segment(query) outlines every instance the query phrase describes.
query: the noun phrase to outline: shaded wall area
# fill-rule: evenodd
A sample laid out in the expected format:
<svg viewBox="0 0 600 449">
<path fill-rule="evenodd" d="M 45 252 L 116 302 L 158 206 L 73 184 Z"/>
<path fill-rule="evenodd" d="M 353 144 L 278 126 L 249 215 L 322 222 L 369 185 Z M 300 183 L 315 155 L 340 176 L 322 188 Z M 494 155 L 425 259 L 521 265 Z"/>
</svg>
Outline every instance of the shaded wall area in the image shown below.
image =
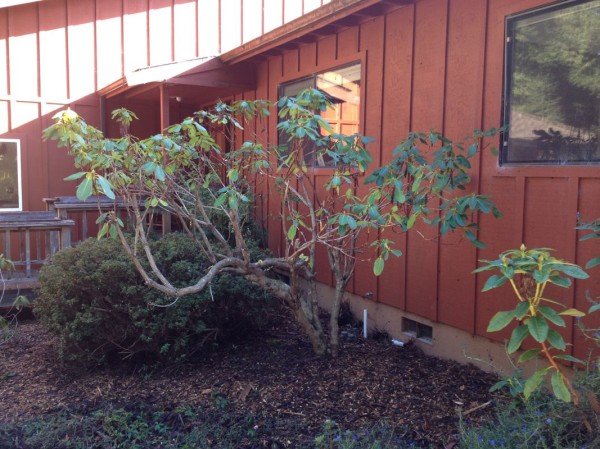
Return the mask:
<svg viewBox="0 0 600 449">
<path fill-rule="evenodd" d="M 142 67 L 207 56 L 216 56 L 321 6 L 331 0 L 46 0 L 0 9 L 0 138 L 21 139 L 24 210 L 39 210 L 44 208 L 43 197 L 74 194 L 74 184 L 62 181 L 72 170 L 72 162 L 63 150 L 56 150 L 53 144 L 41 141 L 41 131 L 50 124 L 52 114 L 69 106 L 98 128 L 102 126 L 101 102 L 96 92 L 120 79 L 126 73 Z M 158 122 L 153 115 L 141 131 L 159 132 Z"/>
</svg>

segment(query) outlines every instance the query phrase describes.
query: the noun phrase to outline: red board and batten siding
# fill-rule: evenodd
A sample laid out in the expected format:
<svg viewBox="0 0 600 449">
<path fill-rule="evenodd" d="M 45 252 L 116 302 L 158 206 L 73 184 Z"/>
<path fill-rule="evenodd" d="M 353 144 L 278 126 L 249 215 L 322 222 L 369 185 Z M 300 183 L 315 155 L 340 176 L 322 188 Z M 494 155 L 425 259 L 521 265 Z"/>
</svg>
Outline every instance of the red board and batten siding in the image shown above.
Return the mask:
<svg viewBox="0 0 600 449">
<path fill-rule="evenodd" d="M 506 1 L 502 0 L 419 0 L 387 14 L 267 59 L 259 65 L 259 89 L 274 99 L 281 83 L 357 60 L 363 62 L 362 132 L 378 139 L 370 147 L 375 160 L 389 160 L 394 147 L 410 131 L 440 130 L 452 139 L 460 140 L 474 130 L 500 126 L 501 114 L 505 16 L 548 3 L 541 0 Z M 481 237 L 488 247 L 481 251 L 453 234 L 437 240 L 431 230 L 421 228 L 427 240 L 414 233 L 396 236 L 404 257 L 388 262 L 382 276 L 375 280 L 369 263 L 360 263 L 351 290 L 360 296 L 372 291 L 374 300 L 483 336 L 494 311 L 514 306 L 511 292 L 502 290 L 480 293 L 488 274 L 472 275 L 479 259 L 494 258 L 503 250 L 519 247 L 523 241 L 528 247 L 545 246 L 555 248 L 557 256 L 584 265 L 589 258 L 600 253 L 600 246 L 594 242 L 578 242 L 580 235 L 575 232 L 577 211 L 588 221 L 600 216 L 600 170 L 597 166 L 583 167 L 499 167 L 497 157 L 487 150 L 474 161 L 472 189 L 491 196 L 505 216 L 499 221 L 488 215 L 480 217 Z M 577 289 L 556 289 L 551 292 L 569 305 L 586 309 L 585 289 L 600 292 L 600 270 L 596 269 L 591 280 L 577 283 Z M 272 246 L 282 248 L 281 222 L 269 219 L 269 235 Z M 582 342 L 570 323 L 563 333 L 569 339 Z M 330 272 L 318 268 L 318 279 L 330 283 Z M 279 205 L 271 190 L 268 205 L 273 212 Z M 321 250 L 317 264 L 326 267 L 326 253 Z M 573 352 L 578 356 L 584 356 L 584 345 L 579 344 Z M 270 136 L 275 136 L 275 122 L 271 119 Z M 498 138 L 488 140 L 486 144 L 498 146 Z M 503 339 L 507 334 L 496 334 L 494 338 Z M 316 184 L 322 182 L 317 169 Z"/>
<path fill-rule="evenodd" d="M 24 210 L 39 210 L 45 208 L 41 198 L 73 194 L 73 184 L 62 181 L 72 170 L 72 164 L 64 152 L 41 140 L 41 130 L 50 124 L 51 117 L 56 111 L 69 106 L 95 125 L 101 125 L 100 102 L 96 92 L 120 79 L 125 73 L 146 66 L 205 56 L 215 56 L 254 38 L 324 4 L 330 0 L 46 0 L 0 9 L 0 138 L 16 138 L 21 140 L 23 179 Z"/>
<path fill-rule="evenodd" d="M 600 166 L 526 166 L 498 167 L 495 156 L 486 152 L 483 156 L 481 175 L 481 191 L 500 201 L 505 217 L 501 222 L 495 224 L 487 217 L 482 218 L 482 237 L 491 247 L 485 254 L 519 246 L 522 240 L 529 247 L 546 246 L 556 249 L 556 256 L 584 265 L 593 255 L 600 254 L 600 246 L 595 242 L 579 242 L 581 234 L 574 231 L 577 221 L 577 212 L 581 214 L 582 219 L 590 221 L 600 216 Z M 501 111 L 503 50 L 504 42 L 504 16 L 540 6 L 545 3 L 538 0 L 525 0 L 517 2 L 506 2 L 502 0 L 489 0 L 484 92 L 484 127 L 496 126 L 500 121 Z M 590 270 L 591 279 L 581 282 L 573 289 L 556 289 L 551 292 L 569 306 L 575 305 L 585 310 L 590 306 L 585 300 L 585 289 L 596 295 L 600 290 L 600 269 Z M 477 299 L 478 311 L 476 326 L 477 333 L 482 334 L 494 307 L 510 305 L 510 296 L 499 292 L 479 294 Z M 567 335 L 581 343 L 579 332 L 573 327 L 569 327 Z M 575 355 L 585 357 L 585 347 L 579 343 L 574 350 Z M 481 275 L 478 282 L 478 291 L 486 279 Z M 595 317 L 596 327 L 599 319 Z"/>
<path fill-rule="evenodd" d="M 29 211 L 43 208 L 42 197 L 73 194 L 73 184 L 61 181 L 72 169 L 65 152 L 41 141 L 40 133 L 56 110 L 70 106 L 94 124 L 100 124 L 100 106 L 96 91 L 120 78 L 124 73 L 146 65 L 217 54 L 246 42 L 328 2 L 328 0 L 49 0 L 0 10 L 0 137 L 21 139 L 23 156 L 24 204 Z M 551 2 L 544 0 L 417 0 L 410 4 L 354 26 L 257 62 L 258 88 L 239 97 L 277 99 L 278 85 L 287 81 L 358 60 L 363 64 L 361 131 L 378 139 L 371 147 L 375 160 L 388 161 L 395 146 L 410 131 L 440 130 L 455 140 L 471 133 L 473 129 L 500 126 L 501 111 L 505 16 Z M 368 263 L 361 263 L 349 289 L 362 296 L 371 291 L 375 300 L 482 336 L 494 310 L 510 308 L 513 299 L 507 291 L 479 292 L 487 276 L 470 274 L 480 258 L 494 258 L 500 251 L 521 245 L 556 247 L 558 256 L 581 264 L 600 251 L 596 242 L 580 242 L 574 228 L 578 211 L 586 221 L 600 216 L 600 169 L 596 167 L 498 167 L 497 157 L 487 151 L 474 164 L 472 189 L 490 195 L 505 215 L 501 221 L 482 215 L 480 237 L 489 247 L 480 251 L 453 235 L 435 240 L 433 231 L 423 228 L 427 241 L 415 234 L 395 236 L 405 256 L 388 262 L 385 273 L 376 280 Z M 596 269 L 592 278 L 573 289 L 555 292 L 567 303 L 585 309 L 585 290 L 600 291 L 600 269 Z M 282 223 L 265 212 L 271 249 L 282 249 Z M 278 211 L 277 191 L 259 186 L 260 210 Z M 268 125 L 260 132 L 273 143 L 277 136 L 274 107 Z M 332 282 L 329 269 L 318 270 L 319 281 Z M 318 264 L 326 268 L 326 253 L 320 250 Z M 583 356 L 583 345 L 576 346 L 575 355 Z M 580 342 L 571 325 L 566 331 Z M 498 145 L 498 138 L 487 143 Z"/>
<path fill-rule="evenodd" d="M 449 136 L 460 139 L 468 132 L 482 127 L 483 91 L 486 30 L 486 2 L 473 2 L 469 0 L 455 0 L 449 3 L 448 17 L 446 67 L 446 80 L 444 108 L 444 133 Z M 473 332 L 475 319 L 476 277 L 468 274 L 473 268 L 473 264 L 477 257 L 476 247 L 465 241 L 461 241 L 458 235 L 450 234 L 442 238 L 439 247 L 438 269 L 440 273 L 437 289 L 438 300 L 437 307 L 437 315 L 447 324 Z M 477 190 L 481 178 L 475 173 L 473 180 L 472 189 Z M 473 162 L 473 167 L 478 167 L 481 161 L 478 156 Z"/>
</svg>

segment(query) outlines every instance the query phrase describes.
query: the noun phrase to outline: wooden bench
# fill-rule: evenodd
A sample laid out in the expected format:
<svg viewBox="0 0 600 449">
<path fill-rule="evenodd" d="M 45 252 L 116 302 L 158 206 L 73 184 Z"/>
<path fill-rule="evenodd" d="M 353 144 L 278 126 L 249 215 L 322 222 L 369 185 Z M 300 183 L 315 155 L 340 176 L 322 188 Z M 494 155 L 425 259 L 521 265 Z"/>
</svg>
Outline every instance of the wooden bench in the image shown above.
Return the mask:
<svg viewBox="0 0 600 449">
<path fill-rule="evenodd" d="M 28 290 L 39 287 L 38 276 L 40 267 L 57 252 L 89 237 L 92 226 L 100 212 L 114 210 L 124 212 L 128 209 L 123 199 L 113 199 L 103 196 L 92 196 L 84 202 L 73 196 L 63 196 L 44 199 L 47 211 L 4 212 L 0 214 L 0 252 L 15 263 L 15 271 L 4 270 L 0 275 L 0 307 L 12 305 L 10 292 Z M 171 218 L 168 212 L 159 210 L 148 225 L 165 233 L 171 231 Z M 73 231 L 78 225 L 80 232 L 80 236 L 75 236 Z M 5 289 L 7 296 L 2 293 Z"/>
<path fill-rule="evenodd" d="M 2 273 L 6 289 L 22 289 L 33 288 L 37 286 L 37 273 L 40 267 L 58 251 L 71 246 L 71 230 L 75 224 L 73 220 L 61 218 L 51 211 L 43 212 L 12 212 L 0 213 L 0 232 L 3 236 L 0 240 L 0 252 L 13 261 L 16 269 L 12 272 L 6 271 Z"/>
<path fill-rule="evenodd" d="M 72 196 L 60 196 L 62 197 L 46 198 L 42 199 L 46 204 L 47 211 L 52 212 L 58 217 L 62 219 L 68 219 L 72 213 L 81 213 L 81 232 L 82 240 L 90 237 L 89 230 L 89 215 L 93 215 L 94 223 L 99 211 L 120 210 L 126 210 L 126 203 L 121 199 L 117 199 L 113 200 L 105 196 L 91 196 L 85 201 L 80 200 L 76 197 Z"/>
<path fill-rule="evenodd" d="M 113 200 L 105 196 L 90 196 L 87 200 L 83 201 L 73 196 L 60 196 L 62 197 L 48 198 L 44 199 L 48 211 L 52 211 L 56 213 L 58 217 L 65 219 L 72 218 L 73 213 L 81 212 L 81 231 L 82 239 L 90 237 L 89 230 L 89 214 L 93 217 L 94 223 L 99 211 L 108 211 L 112 210 L 123 211 L 127 210 L 127 203 L 121 198 L 117 198 Z M 160 228 L 163 234 L 167 233 L 171 231 L 171 217 L 169 213 L 165 211 L 159 213 L 160 219 L 160 223 L 152 223 L 153 228 Z"/>
</svg>

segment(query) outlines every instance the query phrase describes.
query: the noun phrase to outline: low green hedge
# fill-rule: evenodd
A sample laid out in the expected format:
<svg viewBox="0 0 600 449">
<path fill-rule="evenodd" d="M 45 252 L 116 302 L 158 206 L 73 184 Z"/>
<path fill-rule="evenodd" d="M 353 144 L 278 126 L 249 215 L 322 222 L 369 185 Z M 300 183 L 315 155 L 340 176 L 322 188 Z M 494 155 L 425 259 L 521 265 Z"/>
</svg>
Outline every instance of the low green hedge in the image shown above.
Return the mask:
<svg viewBox="0 0 600 449">
<path fill-rule="evenodd" d="M 201 348 L 205 343 L 246 336 L 266 323 L 271 300 L 265 293 L 242 278 L 221 274 L 203 292 L 181 298 L 172 305 L 174 299 L 146 286 L 118 242 L 111 239 L 89 239 L 73 247 L 60 252 L 40 271 L 40 286 L 33 310 L 45 328 L 59 337 L 61 357 L 65 360 L 86 364 L 102 364 L 108 360 L 123 359 L 150 361 L 171 361 L 185 359 Z M 206 259 L 187 235 L 174 233 L 151 243 L 157 263 L 165 275 L 177 286 L 189 285 L 199 279 L 208 266 Z"/>
</svg>

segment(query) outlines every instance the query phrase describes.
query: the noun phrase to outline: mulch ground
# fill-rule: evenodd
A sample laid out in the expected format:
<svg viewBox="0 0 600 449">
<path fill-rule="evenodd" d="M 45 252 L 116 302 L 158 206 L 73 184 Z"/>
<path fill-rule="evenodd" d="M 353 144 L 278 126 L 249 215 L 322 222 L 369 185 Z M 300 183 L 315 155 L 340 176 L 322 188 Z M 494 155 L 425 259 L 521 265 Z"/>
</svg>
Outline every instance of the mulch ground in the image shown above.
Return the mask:
<svg viewBox="0 0 600 449">
<path fill-rule="evenodd" d="M 150 373 L 136 369 L 81 370 L 62 365 L 58 359 L 56 338 L 47 334 L 36 321 L 21 322 L 14 337 L 0 346 L 0 423 L 23 422 L 61 409 L 92 410 L 108 403 L 122 406 L 132 403 L 171 408 L 179 405 L 198 406 L 214 406 L 215 398 L 222 398 L 237 409 L 280 418 L 293 418 L 308 435 L 316 435 L 326 419 L 333 419 L 345 429 L 355 430 L 383 420 L 407 429 L 413 442 L 430 442 L 441 449 L 456 439 L 459 412 L 468 412 L 468 419 L 475 423 L 489 419 L 494 409 L 486 404 L 493 399 L 487 390 L 498 379 L 471 366 L 426 356 L 412 344 L 402 347 L 392 346 L 388 340 L 359 340 L 343 343 L 341 354 L 336 360 L 314 356 L 307 341 L 287 317 L 283 316 L 263 337 L 226 345 L 199 357 L 192 363 L 156 369 Z"/>
</svg>

